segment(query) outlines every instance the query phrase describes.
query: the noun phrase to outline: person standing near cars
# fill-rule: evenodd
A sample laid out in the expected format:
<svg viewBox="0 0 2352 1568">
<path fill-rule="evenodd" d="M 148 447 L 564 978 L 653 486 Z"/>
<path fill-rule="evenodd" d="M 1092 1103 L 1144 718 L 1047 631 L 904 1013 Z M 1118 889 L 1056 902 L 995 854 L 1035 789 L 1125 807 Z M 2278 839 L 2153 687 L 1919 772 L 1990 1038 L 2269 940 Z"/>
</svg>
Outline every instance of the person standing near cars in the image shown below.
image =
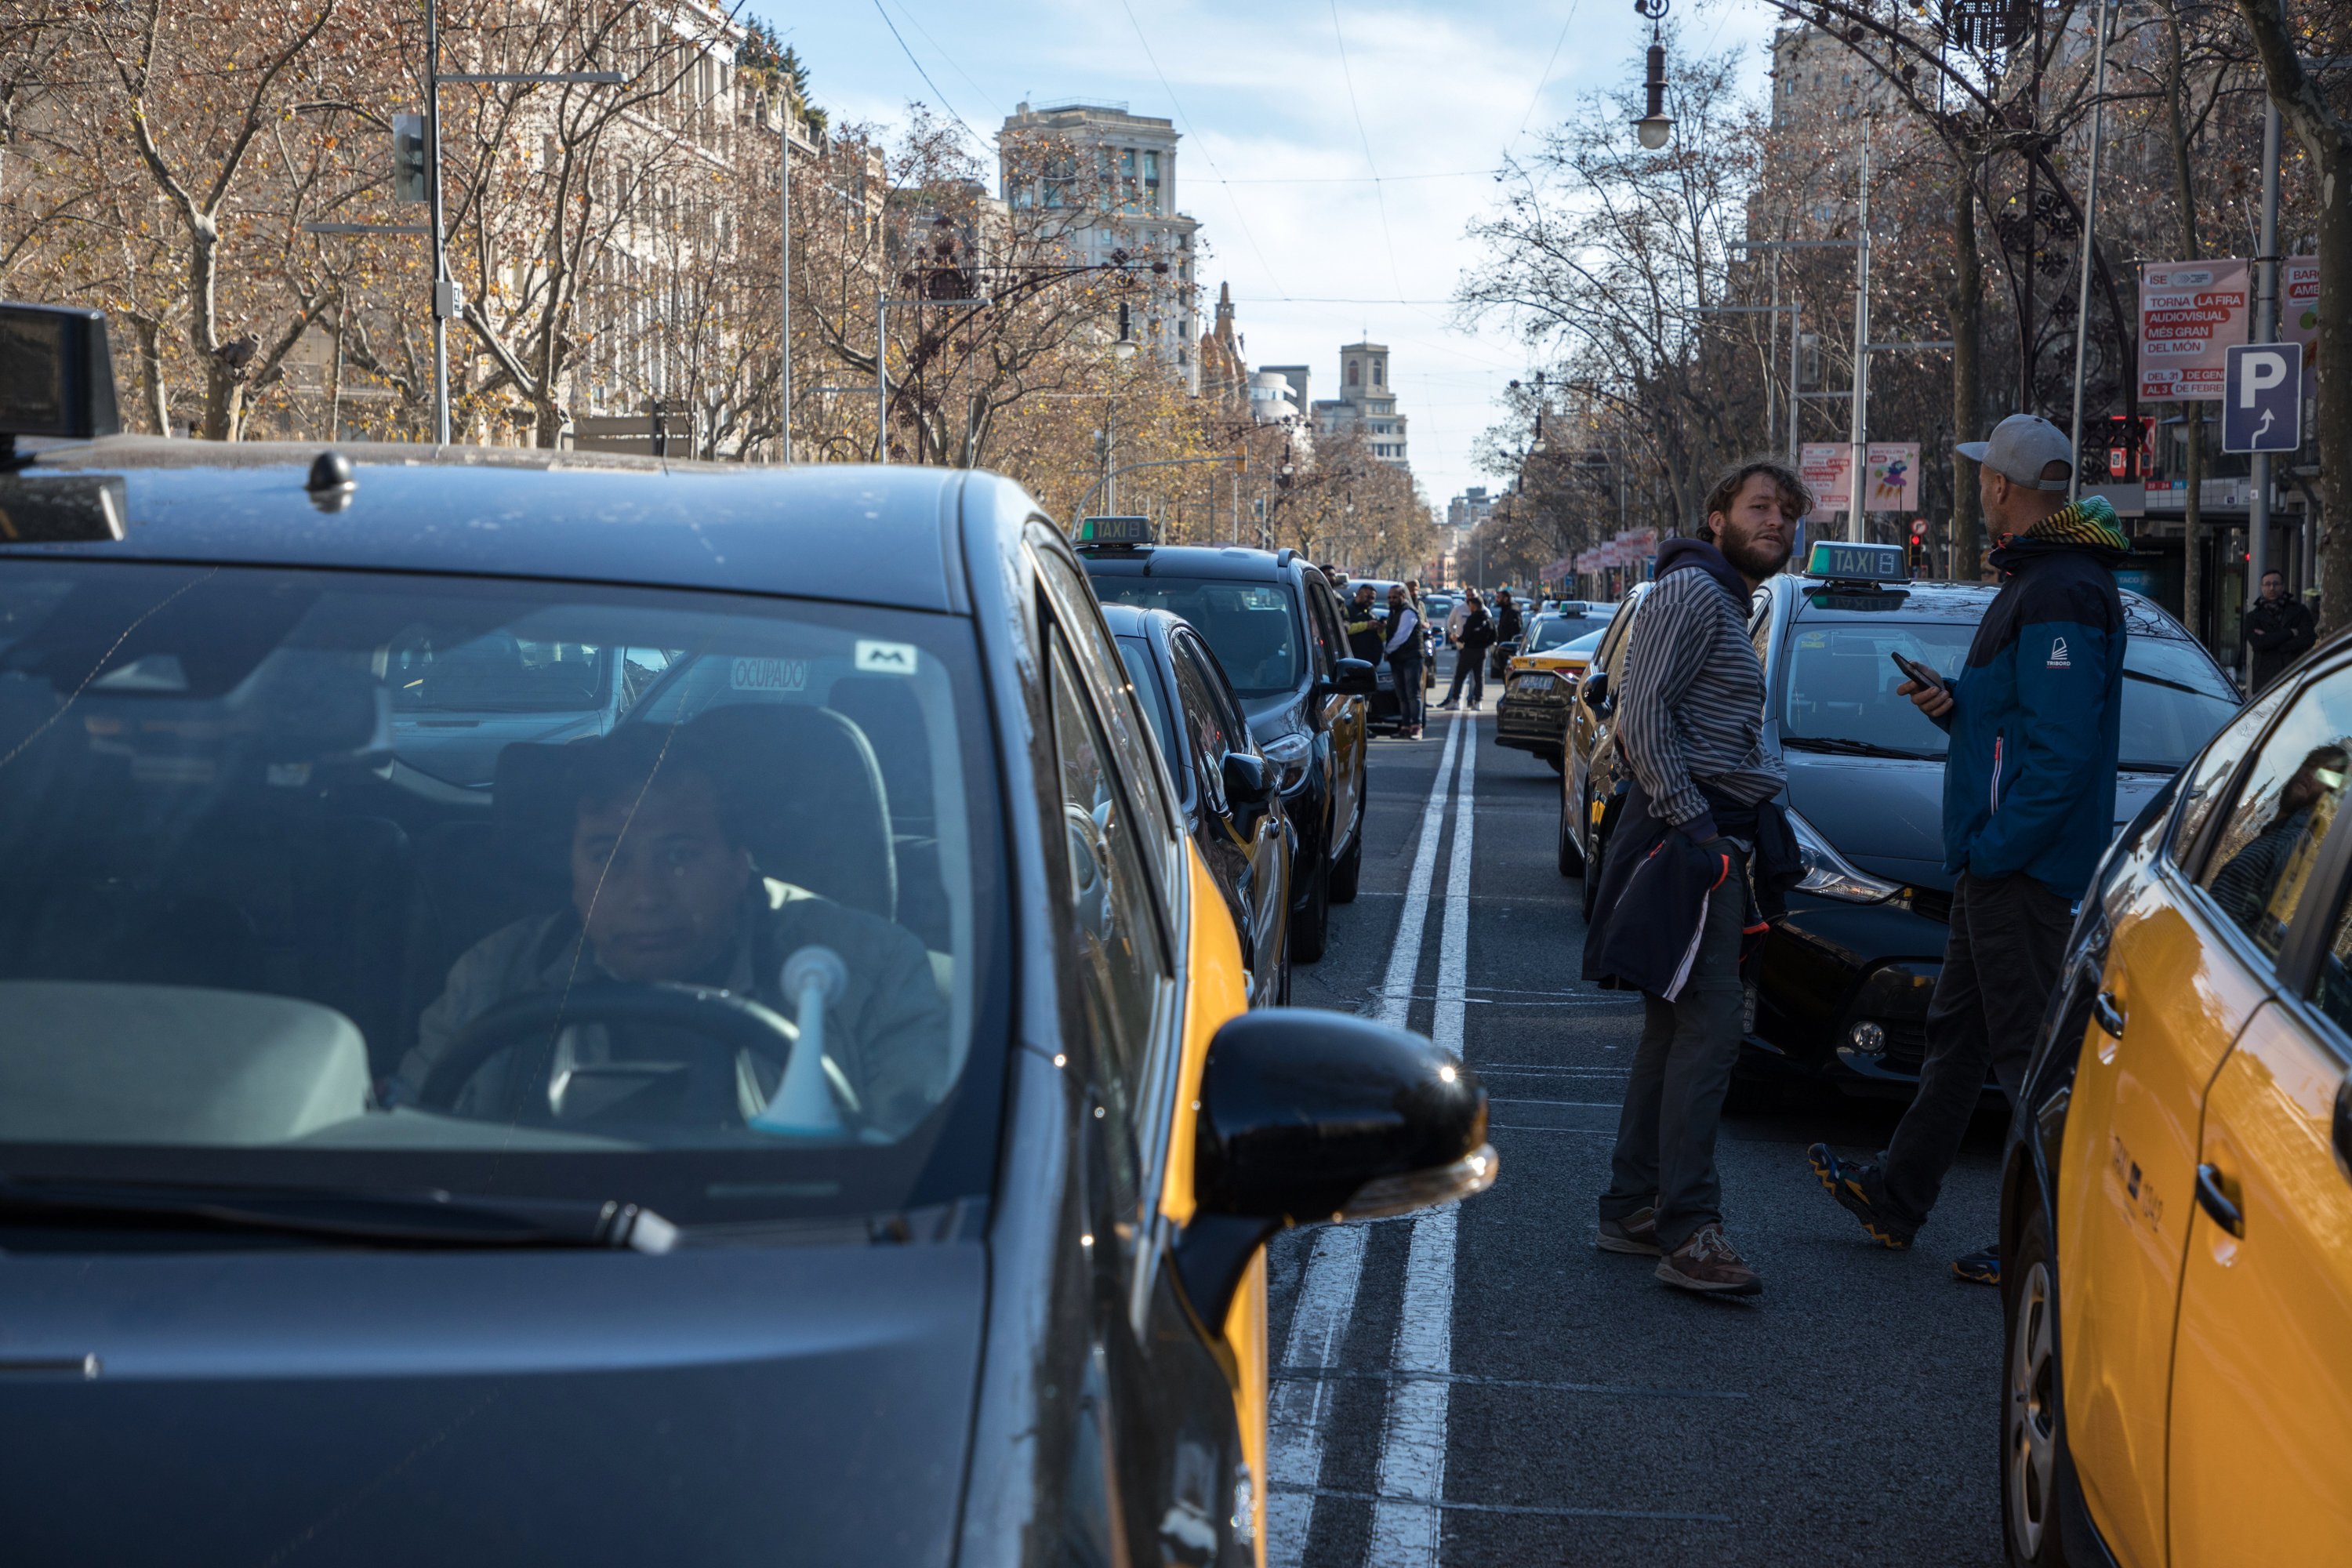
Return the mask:
<svg viewBox="0 0 2352 1568">
<path fill-rule="evenodd" d="M 1342 625 L 1351 656 L 1377 667 L 1382 656 L 1382 642 L 1379 620 L 1375 614 L 1376 602 L 1374 586 L 1369 582 L 1358 584 Z"/>
<path fill-rule="evenodd" d="M 1513 599 L 1510 590 L 1505 587 L 1497 592 L 1494 609 L 1495 631 L 1494 643 L 1497 651 L 1504 644 L 1515 644 L 1523 637 L 1524 626 L 1520 607 Z M 1502 652 L 1495 651 L 1490 654 L 1489 674 L 1499 680 L 1505 675 L 1505 658 Z"/>
<path fill-rule="evenodd" d="M 1756 1295 L 1761 1281 L 1725 1237 L 1714 1152 L 1719 1116 L 1743 1034 L 1745 994 L 1738 968 L 1753 901 L 1749 866 L 1764 845 L 1785 845 L 1788 831 L 1772 803 L 1786 784 L 1779 756 L 1763 745 L 1764 677 L 1746 626 L 1752 591 L 1785 565 L 1811 497 L 1797 473 L 1775 460 L 1752 460 L 1725 474 L 1707 496 L 1703 536 L 1669 540 L 1658 553 L 1655 585 L 1631 633 L 1617 703 L 1617 741 L 1633 781 L 1607 848 L 1594 919 L 1587 933 L 1583 971 L 1588 980 L 1643 990 L 1644 1022 L 1626 1091 L 1607 1191 L 1600 1197 L 1597 1245 L 1607 1251 L 1659 1256 L 1656 1276 L 1669 1286 L 1706 1293 Z"/>
<path fill-rule="evenodd" d="M 1495 641 L 1494 620 L 1475 589 L 1466 590 L 1462 604 L 1456 606 L 1457 626 L 1448 634 L 1448 642 L 1456 648 L 1457 655 L 1452 683 L 1440 709 L 1450 710 L 1456 708 L 1466 679 L 1470 692 L 1470 710 L 1478 710 L 1483 696 L 1485 654 Z"/>
<path fill-rule="evenodd" d="M 2284 575 L 2274 569 L 2262 574 L 2259 598 L 2244 617 L 2244 636 L 2252 650 L 2250 693 L 2259 693 L 2313 646 L 2315 640 L 2315 627 L 2310 608 L 2286 595 Z"/>
<path fill-rule="evenodd" d="M 1916 1095 L 1877 1163 L 1846 1160 L 1818 1142 L 1807 1153 L 1817 1179 L 1883 1247 L 1907 1249 L 1936 1202 L 1990 1069 L 2015 1107 L 2042 1012 L 2057 980 L 2073 911 L 2113 833 L 2126 630 L 2113 571 L 2130 549 L 2104 498 L 2066 503 L 2074 446 L 2052 422 L 2021 413 L 2002 420 L 1988 442 L 1961 443 L 1958 450 L 1979 462 L 1979 490 L 2001 584 L 1975 635 L 1959 674 L 1948 683 L 1906 679 L 1897 689 L 1950 735 L 1944 782 L 1945 870 L 1955 875 L 1944 961 L 1926 1019 L 1927 1047 Z M 1959 1279 L 1997 1285 L 1999 1253 L 1990 1247 L 1954 1261 Z"/>
<path fill-rule="evenodd" d="M 1421 616 L 1405 584 L 1390 588 L 1386 637 L 1382 651 L 1391 669 L 1394 693 L 1399 705 L 1399 738 L 1416 739 L 1421 736 L 1423 722 L 1423 630 Z"/>
</svg>

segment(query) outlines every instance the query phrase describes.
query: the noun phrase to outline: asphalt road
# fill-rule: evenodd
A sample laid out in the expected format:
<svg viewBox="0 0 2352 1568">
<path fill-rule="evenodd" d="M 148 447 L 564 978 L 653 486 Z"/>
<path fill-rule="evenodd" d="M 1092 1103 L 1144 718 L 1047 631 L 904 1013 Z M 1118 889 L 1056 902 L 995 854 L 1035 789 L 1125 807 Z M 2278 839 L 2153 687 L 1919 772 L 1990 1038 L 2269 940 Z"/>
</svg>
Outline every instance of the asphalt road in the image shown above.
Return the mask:
<svg viewBox="0 0 2352 1568">
<path fill-rule="evenodd" d="M 1268 1471 L 1271 1562 L 1326 1568 L 1553 1563 L 1997 1564 L 2000 1557 L 1996 1454 L 2000 1326 L 1997 1292 L 1952 1279 L 1948 1258 L 1992 1239 L 2000 1119 L 1981 1115 L 1918 1248 L 1879 1251 L 1816 1186 L 1802 1154 L 1815 1138 L 1864 1152 L 1882 1146 L 1895 1114 L 1889 1107 L 1806 1094 L 1727 1116 L 1718 1149 L 1728 1236 L 1764 1279 L 1765 1294 L 1748 1302 L 1695 1298 L 1654 1280 L 1652 1259 L 1598 1252 L 1591 1238 L 1641 1005 L 1581 984 L 1578 885 L 1555 868 L 1556 775 L 1539 760 L 1494 745 L 1491 705 L 1484 715 L 1432 714 L 1425 740 L 1374 742 L 1367 849 L 1358 901 L 1337 910 L 1327 959 L 1294 973 L 1296 1003 L 1394 1016 L 1459 1047 L 1489 1089 L 1502 1174 L 1489 1193 L 1435 1215 L 1287 1234 L 1273 1248 L 1271 1350 L 1277 1369 Z M 1450 784 L 1466 767 L 1474 779 L 1466 815 Z M 1449 755 L 1455 766 L 1433 810 L 1431 793 Z"/>
</svg>

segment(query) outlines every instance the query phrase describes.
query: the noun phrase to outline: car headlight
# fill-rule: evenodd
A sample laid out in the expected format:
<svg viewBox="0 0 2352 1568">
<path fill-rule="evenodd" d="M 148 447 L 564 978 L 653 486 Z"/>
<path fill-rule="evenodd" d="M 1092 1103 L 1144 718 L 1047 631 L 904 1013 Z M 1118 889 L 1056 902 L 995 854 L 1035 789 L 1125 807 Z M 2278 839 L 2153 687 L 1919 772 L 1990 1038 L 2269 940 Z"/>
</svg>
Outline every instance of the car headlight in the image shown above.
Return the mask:
<svg viewBox="0 0 2352 1568">
<path fill-rule="evenodd" d="M 1882 903 L 1900 893 L 1899 885 L 1871 875 L 1851 865 L 1796 812 L 1786 813 L 1805 870 L 1795 890 L 1859 903 Z"/>
<path fill-rule="evenodd" d="M 1310 735 L 1294 731 L 1263 742 L 1260 748 L 1265 757 L 1278 769 L 1278 788 L 1283 795 L 1292 792 L 1304 778 L 1313 754 L 1313 743 Z"/>
</svg>

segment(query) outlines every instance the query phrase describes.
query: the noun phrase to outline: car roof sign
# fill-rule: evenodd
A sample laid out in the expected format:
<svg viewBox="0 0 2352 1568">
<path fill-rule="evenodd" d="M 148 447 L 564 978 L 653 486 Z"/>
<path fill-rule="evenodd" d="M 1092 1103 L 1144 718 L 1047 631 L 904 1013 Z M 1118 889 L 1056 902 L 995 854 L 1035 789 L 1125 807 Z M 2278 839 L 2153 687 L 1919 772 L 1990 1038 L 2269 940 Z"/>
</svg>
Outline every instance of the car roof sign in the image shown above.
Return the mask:
<svg viewBox="0 0 2352 1568">
<path fill-rule="evenodd" d="M 1909 581 L 1911 575 L 1905 549 L 1901 545 L 1817 541 L 1811 545 L 1803 575 L 1840 583 L 1879 584 Z"/>
<path fill-rule="evenodd" d="M 1129 515 L 1091 516 L 1081 521 L 1073 540 L 1076 545 L 1106 548 L 1129 548 L 1148 547 L 1155 542 L 1151 521 L 1148 516 Z"/>
</svg>

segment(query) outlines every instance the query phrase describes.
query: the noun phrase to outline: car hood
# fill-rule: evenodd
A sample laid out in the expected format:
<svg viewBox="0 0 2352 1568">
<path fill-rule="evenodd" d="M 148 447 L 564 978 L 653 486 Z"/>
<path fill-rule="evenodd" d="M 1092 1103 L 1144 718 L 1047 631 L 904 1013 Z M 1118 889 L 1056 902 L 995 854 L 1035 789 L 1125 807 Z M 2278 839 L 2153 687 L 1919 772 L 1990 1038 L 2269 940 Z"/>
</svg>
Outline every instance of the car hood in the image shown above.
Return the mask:
<svg viewBox="0 0 2352 1568">
<path fill-rule="evenodd" d="M 1905 884 L 1949 890 L 1953 879 L 1944 870 L 1943 818 L 1944 764 L 1942 761 L 1843 756 L 1784 750 L 1789 805 L 1848 860 L 1862 870 Z M 2168 774 L 2125 772 L 2117 775 L 2114 831 L 2126 825 Z"/>
<path fill-rule="evenodd" d="M 946 1564 L 962 1488 L 983 1312 L 985 1258 L 978 1242 L 916 1246 L 686 1247 L 659 1258 L 624 1253 L 289 1252 L 31 1254 L 0 1256 L 0 1297 L 10 1304 L 0 1342 L 0 1536 L 23 1563 L 504 1564 L 527 1562 Z"/>
</svg>

